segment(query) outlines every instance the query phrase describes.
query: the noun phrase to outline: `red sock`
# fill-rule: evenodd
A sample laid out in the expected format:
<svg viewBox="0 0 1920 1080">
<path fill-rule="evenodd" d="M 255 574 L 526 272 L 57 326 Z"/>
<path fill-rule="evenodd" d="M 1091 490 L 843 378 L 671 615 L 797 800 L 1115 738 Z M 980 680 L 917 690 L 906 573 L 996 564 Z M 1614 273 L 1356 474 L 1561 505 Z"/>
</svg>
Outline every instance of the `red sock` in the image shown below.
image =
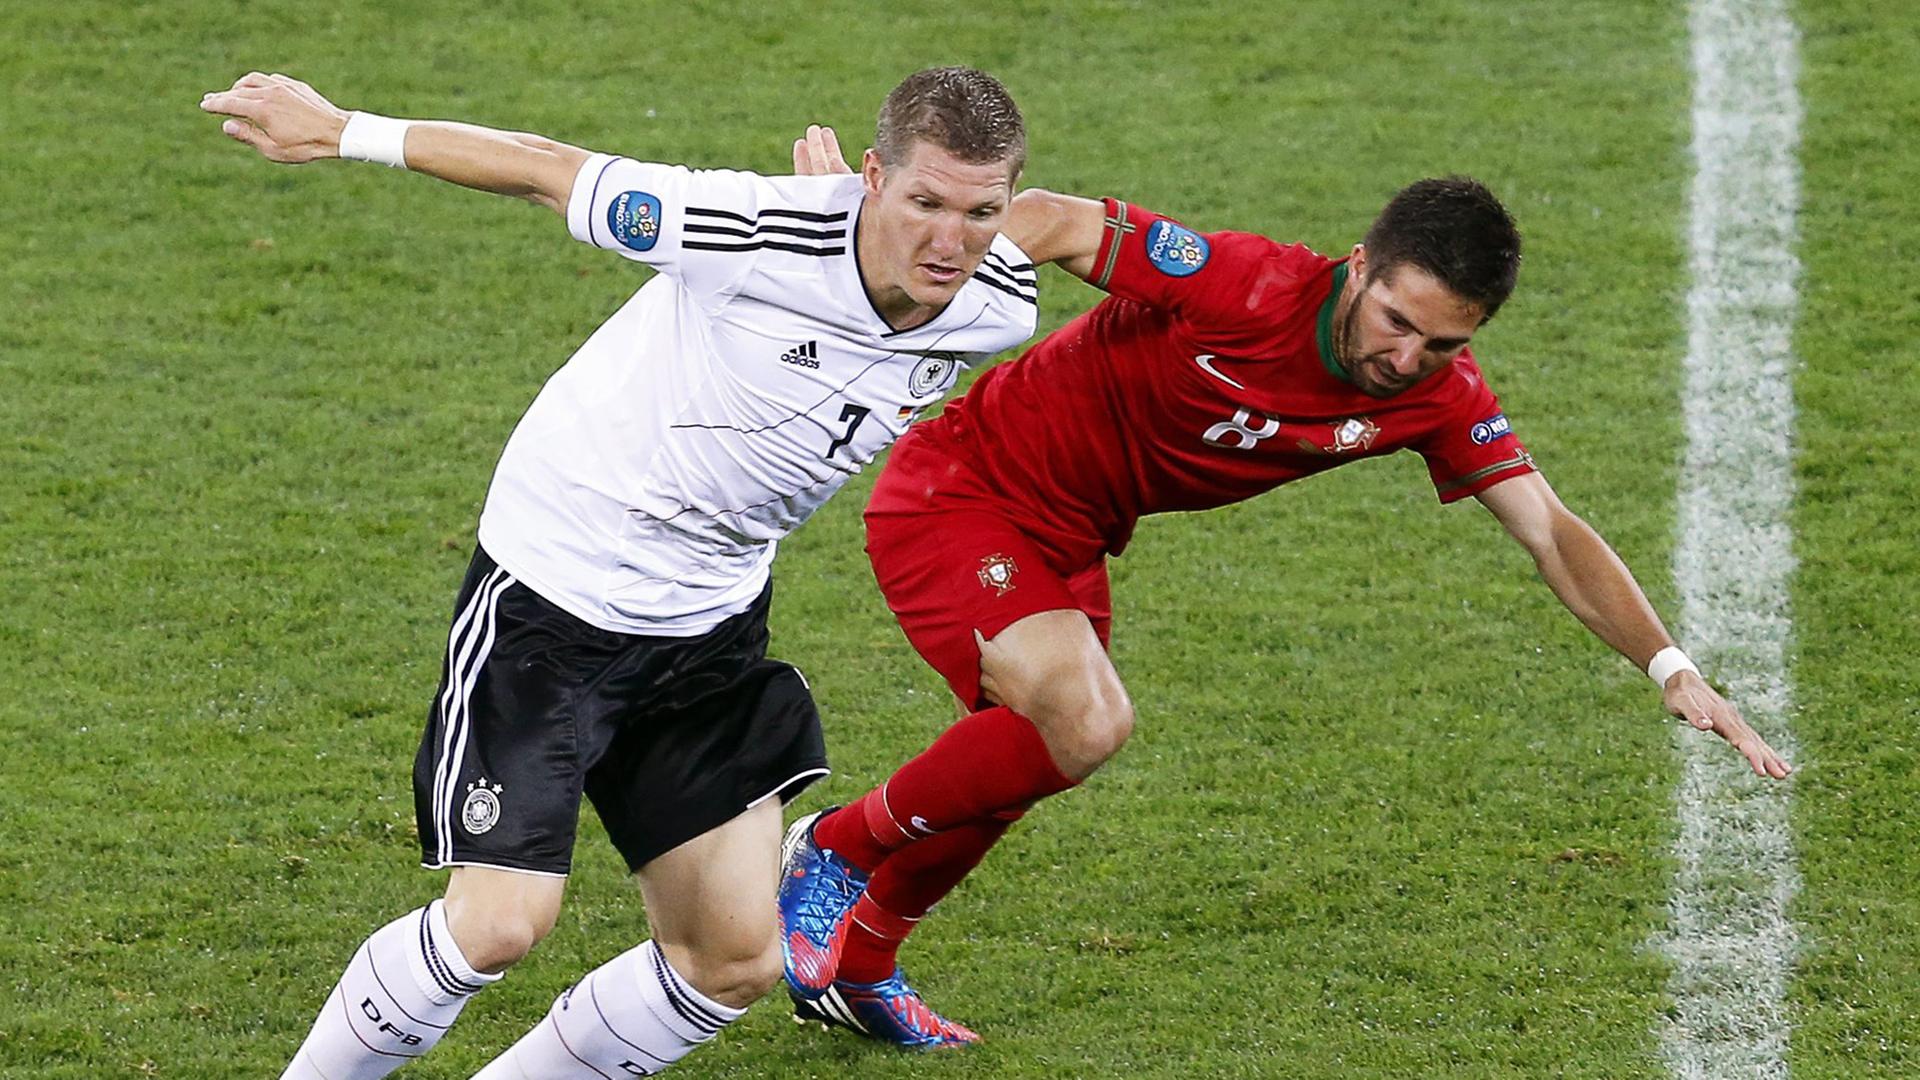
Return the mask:
<svg viewBox="0 0 1920 1080">
<path fill-rule="evenodd" d="M 815 841 L 869 874 L 892 852 L 914 841 L 1010 809 L 1018 809 L 1077 784 L 1059 771 L 1036 728 L 1029 720 L 1002 706 L 970 714 L 949 728 L 930 747 L 901 767 L 885 782 L 854 803 L 819 819 L 814 828 Z"/>
<path fill-rule="evenodd" d="M 867 890 L 853 909 L 837 977 L 851 982 L 870 983 L 889 978 L 897 965 L 897 950 L 924 914 L 957 886 L 1024 811 L 1014 810 L 952 829 L 910 844 L 887 857 L 873 874 Z"/>
</svg>

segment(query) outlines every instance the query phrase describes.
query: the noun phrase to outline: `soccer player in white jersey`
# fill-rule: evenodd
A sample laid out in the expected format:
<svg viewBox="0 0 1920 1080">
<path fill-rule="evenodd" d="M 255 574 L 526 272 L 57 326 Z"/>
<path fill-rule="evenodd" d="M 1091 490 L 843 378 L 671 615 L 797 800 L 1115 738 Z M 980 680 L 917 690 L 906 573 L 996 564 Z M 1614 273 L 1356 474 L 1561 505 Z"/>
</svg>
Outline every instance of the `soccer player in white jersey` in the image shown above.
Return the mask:
<svg viewBox="0 0 1920 1080">
<path fill-rule="evenodd" d="M 382 1077 L 438 1042 L 466 1002 L 550 932 L 561 904 L 581 795 L 591 800 L 640 884 L 654 937 L 581 978 L 526 1036 L 480 1073 L 486 1079 L 653 1074 L 708 1039 L 775 984 L 783 969 L 774 920 L 782 803 L 827 770 L 817 712 L 799 672 L 766 656 L 769 571 L 778 542 L 949 389 L 961 366 L 1024 342 L 1036 323 L 1034 269 L 1000 232 L 1026 152 L 1022 117 L 1002 86 L 977 70 L 920 71 L 890 93 L 858 175 L 773 177 L 654 164 L 597 154 L 532 135 L 342 111 L 299 80 L 254 72 L 202 100 L 230 136 L 280 163 L 342 158 L 378 162 L 532 202 L 563 214 L 573 236 L 660 270 L 547 383 L 508 441 L 491 485 L 414 774 L 424 866 L 453 869 L 445 896 L 376 930 L 354 954 L 284 1076 L 344 1080 Z"/>
</svg>

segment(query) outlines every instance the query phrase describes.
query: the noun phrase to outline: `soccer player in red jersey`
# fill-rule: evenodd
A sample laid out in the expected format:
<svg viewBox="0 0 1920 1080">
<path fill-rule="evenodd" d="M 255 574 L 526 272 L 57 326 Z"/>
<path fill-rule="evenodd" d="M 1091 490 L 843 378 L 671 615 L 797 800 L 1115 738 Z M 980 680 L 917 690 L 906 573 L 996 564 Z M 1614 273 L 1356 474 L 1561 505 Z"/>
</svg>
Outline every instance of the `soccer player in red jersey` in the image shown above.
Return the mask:
<svg viewBox="0 0 1920 1080">
<path fill-rule="evenodd" d="M 1519 268 L 1520 237 L 1504 207 L 1477 181 L 1424 179 L 1397 193 L 1346 259 L 1240 232 L 1201 233 L 1133 205 L 1028 191 L 1016 198 L 1007 233 L 1035 262 L 1054 261 L 1111 295 L 1015 360 L 992 369 L 940 416 L 914 428 L 893 449 L 866 511 L 869 556 L 885 598 L 915 647 L 945 678 L 968 712 L 929 747 L 852 805 L 798 821 L 789 833 L 781 902 L 789 981 L 798 1013 L 915 1045 L 962 1045 L 978 1036 L 933 1014 L 906 985 L 894 959 L 901 940 L 1034 802 L 1083 782 L 1127 741 L 1135 717 L 1105 648 L 1112 616 L 1104 558 L 1121 553 L 1141 515 L 1221 506 L 1356 459 L 1412 449 L 1424 458 L 1442 503 L 1475 496 L 1531 555 L 1543 579 L 1582 624 L 1653 677 L 1668 711 L 1729 741 L 1760 775 L 1783 779 L 1790 768 L 1679 651 L 1625 565 L 1591 527 L 1562 505 L 1519 440 L 1467 347 L 1510 294 Z M 875 994 L 924 1037 L 902 1040 L 872 1021 Z"/>
</svg>

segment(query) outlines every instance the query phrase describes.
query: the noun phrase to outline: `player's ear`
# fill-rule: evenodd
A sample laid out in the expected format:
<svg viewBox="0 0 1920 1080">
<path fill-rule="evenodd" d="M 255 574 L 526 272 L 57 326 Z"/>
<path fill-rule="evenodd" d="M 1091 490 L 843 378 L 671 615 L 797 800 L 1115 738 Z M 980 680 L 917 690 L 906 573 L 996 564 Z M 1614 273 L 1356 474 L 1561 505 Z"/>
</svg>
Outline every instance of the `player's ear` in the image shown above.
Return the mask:
<svg viewBox="0 0 1920 1080">
<path fill-rule="evenodd" d="M 1363 243 L 1356 243 L 1351 250 L 1348 263 L 1350 277 L 1356 279 L 1364 279 L 1366 270 L 1366 251 Z"/>
<path fill-rule="evenodd" d="M 876 196 L 880 193 L 884 176 L 884 168 L 877 150 L 870 147 L 864 151 L 861 171 L 863 176 L 867 193 Z"/>
</svg>

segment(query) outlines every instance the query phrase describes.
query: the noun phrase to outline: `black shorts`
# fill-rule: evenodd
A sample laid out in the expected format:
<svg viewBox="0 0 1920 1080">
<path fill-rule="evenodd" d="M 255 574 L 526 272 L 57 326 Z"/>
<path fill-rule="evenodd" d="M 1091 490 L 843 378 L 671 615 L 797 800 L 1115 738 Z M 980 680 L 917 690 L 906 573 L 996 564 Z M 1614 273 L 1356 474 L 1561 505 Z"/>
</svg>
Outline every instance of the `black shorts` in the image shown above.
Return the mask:
<svg viewBox="0 0 1920 1080">
<path fill-rule="evenodd" d="M 789 799 L 828 770 L 818 714 L 806 682 L 794 667 L 765 657 L 771 585 L 750 608 L 700 637 L 633 636 L 593 627 L 544 600 L 477 549 L 456 604 L 442 679 L 413 770 L 416 813 L 425 867 L 473 865 L 557 875 L 569 873 L 581 795 L 590 800 L 631 869 L 726 822 L 767 798 Z"/>
</svg>

